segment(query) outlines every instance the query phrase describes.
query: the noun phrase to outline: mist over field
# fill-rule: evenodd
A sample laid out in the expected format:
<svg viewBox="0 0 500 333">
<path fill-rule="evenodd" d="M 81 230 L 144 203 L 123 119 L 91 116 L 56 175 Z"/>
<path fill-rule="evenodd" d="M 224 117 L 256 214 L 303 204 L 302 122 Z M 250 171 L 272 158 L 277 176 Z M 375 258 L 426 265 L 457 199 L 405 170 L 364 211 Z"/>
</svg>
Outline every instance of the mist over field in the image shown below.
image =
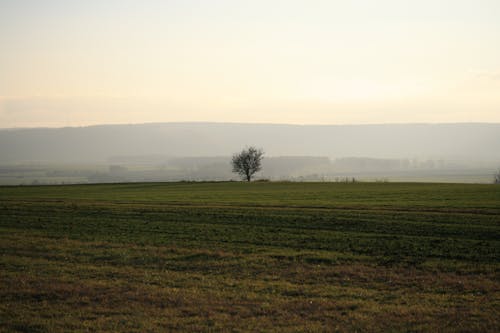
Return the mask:
<svg viewBox="0 0 500 333">
<path fill-rule="evenodd" d="M 497 148 L 500 141 L 500 124 L 473 123 L 449 124 L 329 125 L 235 124 L 229 123 L 152 123 L 133 125 L 107 125 L 83 127 L 18 129 L 0 129 L 0 183 L 10 184 L 137 181 L 222 180 L 236 179 L 229 165 L 230 156 L 246 146 L 253 145 L 264 149 L 265 157 L 260 178 L 276 180 L 298 180 L 337 181 L 352 177 L 369 180 L 447 181 L 456 182 L 490 182 L 491 176 L 500 164 L 500 152 Z"/>
</svg>

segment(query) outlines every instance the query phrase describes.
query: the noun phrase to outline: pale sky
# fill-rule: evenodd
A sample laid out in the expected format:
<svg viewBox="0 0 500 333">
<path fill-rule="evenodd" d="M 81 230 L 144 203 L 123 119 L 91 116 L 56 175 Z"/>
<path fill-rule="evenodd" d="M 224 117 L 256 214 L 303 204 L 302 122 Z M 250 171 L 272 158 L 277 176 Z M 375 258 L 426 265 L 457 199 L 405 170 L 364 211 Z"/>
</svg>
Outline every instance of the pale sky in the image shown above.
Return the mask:
<svg viewBox="0 0 500 333">
<path fill-rule="evenodd" d="M 500 122 L 500 0 L 353 0 L 349 1 L 197 0 L 117 1 L 95 0 L 0 0 L 0 127 L 77 126 L 97 124 L 196 121 L 309 124 L 338 124 L 434 122 Z"/>
</svg>

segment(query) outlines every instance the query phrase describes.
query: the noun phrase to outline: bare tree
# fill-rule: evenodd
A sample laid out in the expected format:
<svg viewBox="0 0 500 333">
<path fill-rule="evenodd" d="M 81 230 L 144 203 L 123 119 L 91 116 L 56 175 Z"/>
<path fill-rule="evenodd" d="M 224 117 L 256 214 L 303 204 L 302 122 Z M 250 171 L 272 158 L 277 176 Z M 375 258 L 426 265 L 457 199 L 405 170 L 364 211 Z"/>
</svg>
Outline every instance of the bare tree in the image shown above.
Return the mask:
<svg viewBox="0 0 500 333">
<path fill-rule="evenodd" d="M 494 183 L 496 184 L 500 184 L 500 169 L 499 169 L 494 176 Z"/>
<path fill-rule="evenodd" d="M 252 178 L 255 173 L 261 170 L 261 160 L 262 162 L 264 152 L 260 149 L 253 147 L 248 147 L 250 148 L 244 149 L 240 152 L 233 155 L 231 163 L 232 167 L 232 171 L 239 174 L 242 178 L 250 182 Z"/>
</svg>

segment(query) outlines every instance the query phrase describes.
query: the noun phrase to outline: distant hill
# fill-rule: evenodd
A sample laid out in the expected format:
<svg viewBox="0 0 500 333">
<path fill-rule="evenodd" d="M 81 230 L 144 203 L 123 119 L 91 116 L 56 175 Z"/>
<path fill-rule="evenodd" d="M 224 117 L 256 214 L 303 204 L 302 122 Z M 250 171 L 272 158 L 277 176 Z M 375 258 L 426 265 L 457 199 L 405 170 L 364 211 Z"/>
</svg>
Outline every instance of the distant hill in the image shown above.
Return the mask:
<svg viewBox="0 0 500 333">
<path fill-rule="evenodd" d="M 448 124 L 397 124 L 375 125 L 307 125 L 206 123 L 153 123 L 132 125 L 107 125 L 66 128 L 6 129 L 0 130 L 0 164 L 35 162 L 68 163 L 93 163 L 108 162 L 110 159 L 129 156 L 157 156 L 183 157 L 210 156 L 228 156 L 247 145 L 253 145 L 264 148 L 267 156 L 324 156 L 334 158 L 362 156 L 376 158 L 414 158 L 455 159 L 467 161 L 500 162 L 500 124 L 474 123 Z"/>
</svg>

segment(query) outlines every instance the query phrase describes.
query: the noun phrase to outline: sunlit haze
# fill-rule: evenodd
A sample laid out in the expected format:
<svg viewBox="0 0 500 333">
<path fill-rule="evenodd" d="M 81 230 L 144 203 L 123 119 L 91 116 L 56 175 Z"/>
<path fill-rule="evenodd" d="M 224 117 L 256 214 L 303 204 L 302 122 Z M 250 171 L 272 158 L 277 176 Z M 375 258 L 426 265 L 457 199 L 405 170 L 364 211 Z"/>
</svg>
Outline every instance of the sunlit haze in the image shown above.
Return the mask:
<svg viewBox="0 0 500 333">
<path fill-rule="evenodd" d="M 500 0 L 458 0 L 289 1 L 124 1 L 46 1 L 0 0 L 0 127 L 77 126 L 97 124 L 194 121 L 308 124 L 340 124 L 432 122 L 500 122 Z"/>
</svg>

